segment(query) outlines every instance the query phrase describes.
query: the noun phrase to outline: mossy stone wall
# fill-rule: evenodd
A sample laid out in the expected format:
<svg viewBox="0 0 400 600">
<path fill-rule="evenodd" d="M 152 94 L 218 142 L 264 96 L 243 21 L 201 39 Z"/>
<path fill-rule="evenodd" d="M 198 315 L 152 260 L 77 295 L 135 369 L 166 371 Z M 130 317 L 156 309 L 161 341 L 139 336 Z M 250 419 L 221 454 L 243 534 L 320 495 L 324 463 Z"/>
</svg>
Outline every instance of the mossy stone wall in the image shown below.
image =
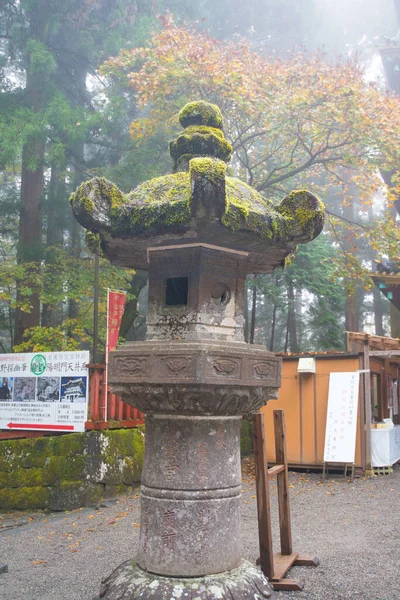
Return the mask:
<svg viewBox="0 0 400 600">
<path fill-rule="evenodd" d="M 144 432 L 139 428 L 70 434 L 61 436 L 0 441 L 0 511 L 38 509 L 64 510 L 97 504 L 100 499 L 114 496 L 118 493 L 125 491 L 140 480 L 144 455 Z"/>
<path fill-rule="evenodd" d="M 251 419 L 246 418 L 241 421 L 241 441 L 240 439 L 241 455 L 243 457 L 248 456 L 253 454 L 253 440 L 252 427 L 252 423 Z"/>
</svg>

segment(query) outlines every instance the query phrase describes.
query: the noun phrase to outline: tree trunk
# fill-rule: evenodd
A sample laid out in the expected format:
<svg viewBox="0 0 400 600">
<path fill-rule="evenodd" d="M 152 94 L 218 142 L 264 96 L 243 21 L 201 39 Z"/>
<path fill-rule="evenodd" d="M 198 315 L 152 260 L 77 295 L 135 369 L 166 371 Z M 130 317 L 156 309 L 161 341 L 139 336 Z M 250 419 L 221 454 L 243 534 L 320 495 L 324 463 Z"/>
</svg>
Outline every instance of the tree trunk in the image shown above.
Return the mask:
<svg viewBox="0 0 400 600">
<path fill-rule="evenodd" d="M 17 281 L 17 305 L 15 319 L 15 330 L 14 343 L 18 344 L 22 342 L 24 331 L 28 328 L 40 325 L 40 298 L 38 280 L 40 273 L 40 264 L 42 257 L 42 224 L 41 205 L 43 189 L 45 141 L 45 133 L 31 136 L 27 139 L 22 151 L 21 180 L 21 203 L 19 219 L 19 234 L 17 250 L 17 259 L 19 264 L 27 265 L 27 276 L 22 280 Z M 44 96 L 47 80 L 47 75 L 45 71 L 37 70 L 28 55 L 26 69 L 26 95 L 27 103 L 34 113 L 40 113 L 44 104 Z M 48 28 L 48 12 L 47 0 L 39 0 L 36 6 L 32 10 L 30 17 L 29 38 L 43 44 L 46 44 Z M 20 308 L 21 303 L 30 303 L 30 312 L 26 312 Z M 25 293 L 24 288 L 29 288 L 31 292 L 29 296 Z"/>
<path fill-rule="evenodd" d="M 295 297 L 293 283 L 290 278 L 287 283 L 288 307 L 288 328 L 289 346 L 291 352 L 298 352 L 297 330 L 296 325 L 295 301 Z"/>
<path fill-rule="evenodd" d="M 359 316 L 358 307 L 357 294 L 355 290 L 352 294 L 347 293 L 345 303 L 345 331 L 350 331 L 355 332 L 359 331 Z"/>
<path fill-rule="evenodd" d="M 63 210 L 66 197 L 66 192 L 65 177 L 54 163 L 51 167 L 51 172 L 48 195 L 47 196 L 47 216 L 46 239 L 46 265 L 50 266 L 55 264 L 57 259 L 57 248 L 63 248 L 63 238 L 64 228 L 63 224 L 65 221 Z M 62 313 L 53 306 L 47 304 L 43 304 L 42 309 L 42 325 L 46 327 L 57 326 L 62 319 Z"/>
<path fill-rule="evenodd" d="M 391 301 L 390 304 L 390 313 L 391 333 L 391 337 L 396 338 L 400 338 L 400 312 Z"/>
<path fill-rule="evenodd" d="M 74 145 L 72 149 L 75 164 L 74 175 L 72 179 L 72 187 L 74 191 L 85 178 L 84 173 L 84 142 L 79 142 Z M 78 259 L 81 257 L 82 248 L 81 239 L 83 229 L 74 218 L 72 218 L 71 231 L 71 250 L 72 256 Z M 86 81 L 87 73 L 85 66 L 75 66 L 75 92 L 80 102 L 83 102 L 87 95 Z M 68 305 L 68 317 L 71 319 L 76 319 L 78 315 L 78 303 L 74 300 L 70 298 Z"/>
<path fill-rule="evenodd" d="M 271 328 L 271 332 L 269 348 L 270 351 L 273 352 L 274 342 L 276 323 L 277 303 L 278 302 L 274 302 L 272 316 Z"/>
<path fill-rule="evenodd" d="M 289 335 L 290 319 L 290 311 L 288 306 L 287 318 L 286 327 L 285 342 L 284 347 L 284 351 L 285 353 L 288 352 Z"/>
<path fill-rule="evenodd" d="M 256 285 L 256 279 L 255 276 L 253 281 L 254 285 L 252 292 L 252 305 L 251 314 L 250 331 L 249 342 L 250 344 L 254 344 L 255 331 L 256 315 L 257 290 Z"/>
<path fill-rule="evenodd" d="M 384 336 L 385 334 L 383 326 L 383 311 L 382 296 L 380 290 L 374 285 L 373 292 L 374 319 L 375 325 L 375 334 L 378 336 Z"/>
<path fill-rule="evenodd" d="M 355 332 L 359 331 L 359 307 L 357 290 L 353 289 L 351 292 L 347 292 L 345 303 L 345 331 L 351 331 Z M 350 254 L 355 254 L 356 252 L 354 241 L 351 235 L 347 234 L 343 240 L 343 246 L 346 252 Z M 343 214 L 344 218 L 351 222 L 355 222 L 354 207 L 355 199 L 352 204 L 343 206 Z"/>
</svg>

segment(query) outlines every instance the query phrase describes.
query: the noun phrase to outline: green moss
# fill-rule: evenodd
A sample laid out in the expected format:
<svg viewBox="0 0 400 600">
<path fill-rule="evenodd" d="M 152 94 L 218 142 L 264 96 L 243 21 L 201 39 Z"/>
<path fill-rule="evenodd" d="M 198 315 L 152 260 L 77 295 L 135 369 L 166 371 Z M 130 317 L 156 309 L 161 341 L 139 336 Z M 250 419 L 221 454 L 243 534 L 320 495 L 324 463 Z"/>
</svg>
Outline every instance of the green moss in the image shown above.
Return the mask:
<svg viewBox="0 0 400 600">
<path fill-rule="evenodd" d="M 191 219 L 190 210 L 190 198 L 191 194 L 189 173 L 181 172 L 170 175 L 153 179 L 140 185 L 128 195 L 129 208 L 121 209 L 116 226 L 118 233 L 136 234 L 151 231 L 164 231 L 166 227 L 178 226 L 182 224 L 189 224 Z"/>
<path fill-rule="evenodd" d="M 24 468 L 20 467 L 12 470 L 9 474 L 8 483 L 8 487 L 14 488 L 21 487 L 31 487 L 42 486 L 44 483 L 43 473 L 43 469 L 39 468 Z"/>
<path fill-rule="evenodd" d="M 10 488 L 0 489 L 0 506 L 2 510 L 22 510 L 46 508 L 49 506 L 50 494 L 49 488 L 45 487 L 22 487 L 20 488 Z"/>
<path fill-rule="evenodd" d="M 221 140 L 225 140 L 224 134 L 222 130 L 217 128 L 204 125 L 193 125 L 193 126 L 186 127 L 184 133 L 180 134 L 189 137 L 195 134 L 206 135 L 206 136 L 211 134 Z"/>
<path fill-rule="evenodd" d="M 183 128 L 195 125 L 203 125 L 222 129 L 223 125 L 223 121 L 222 114 L 218 106 L 201 100 L 202 101 L 194 101 L 187 104 L 183 107 L 179 114 L 179 121 Z"/>
<path fill-rule="evenodd" d="M 222 218 L 222 223 L 234 231 L 243 230 L 250 230 L 264 238 L 269 239 L 279 239 L 284 230 L 283 217 L 274 210 L 271 202 L 263 198 L 257 191 L 238 179 L 226 177 L 226 211 Z"/>
<path fill-rule="evenodd" d="M 283 199 L 279 205 L 274 205 L 260 196 L 256 191 L 239 180 L 226 177 L 226 211 L 222 219 L 223 224 L 233 230 L 250 230 L 264 238 L 278 241 L 282 241 L 302 236 L 306 239 L 313 239 L 321 230 L 324 218 L 324 207 L 320 200 L 305 190 L 293 192 Z"/>
<path fill-rule="evenodd" d="M 92 253 L 97 254 L 102 257 L 103 253 L 101 249 L 101 238 L 99 234 L 86 230 L 85 233 L 85 241 L 88 248 Z"/>
<path fill-rule="evenodd" d="M 52 456 L 47 458 L 46 463 L 42 470 L 43 474 L 43 481 L 44 485 L 53 485 L 59 483 L 64 477 L 65 471 L 66 457 L 60 456 Z"/>
<path fill-rule="evenodd" d="M 74 193 L 70 196 L 69 200 L 71 204 L 73 203 L 79 210 L 84 212 L 90 215 L 95 212 L 95 205 L 92 199 L 89 197 L 88 192 L 91 188 L 87 181 L 86 183 L 80 185 Z"/>
<path fill-rule="evenodd" d="M 87 470 L 87 455 L 70 455 L 66 461 L 65 470 L 65 480 L 70 480 L 79 478 L 83 480 L 86 478 Z"/>
<path fill-rule="evenodd" d="M 103 177 L 96 177 L 82 183 L 70 197 L 70 202 L 73 206 L 75 213 L 90 217 L 94 215 L 96 211 L 96 205 L 95 200 L 101 204 L 108 204 L 111 217 L 115 215 L 120 207 L 126 202 L 126 197 L 118 187 Z"/>
<path fill-rule="evenodd" d="M 240 440 L 241 456 L 247 456 L 253 454 L 253 445 L 252 424 L 249 419 L 243 419 L 241 422 L 241 436 Z"/>
<path fill-rule="evenodd" d="M 4 440 L 0 441 L 0 470 L 10 471 L 19 467 L 28 468 L 43 467 L 46 461 L 48 454 L 53 452 L 52 438 L 30 438 L 19 440 Z"/>
<path fill-rule="evenodd" d="M 136 428 L 116 431 L 104 431 L 103 435 L 107 442 L 103 445 L 102 460 L 107 466 L 108 470 L 103 480 L 108 484 L 117 484 L 120 480 L 122 475 L 123 482 L 129 485 L 140 480 L 144 459 L 144 434 Z"/>
<path fill-rule="evenodd" d="M 175 163 L 183 156 L 188 155 L 208 156 L 218 158 L 226 162 L 230 160 L 232 152 L 232 146 L 225 138 L 221 131 L 211 127 L 204 127 L 190 127 L 178 136 L 176 140 L 170 143 L 170 153 Z"/>
<path fill-rule="evenodd" d="M 0 443 L 0 456 L 2 463 L 0 474 L 0 506 L 5 509 L 50 508 L 54 510 L 61 510 L 96 504 L 107 486 L 115 492 L 128 490 L 126 486 L 139 481 L 144 459 L 144 435 L 142 430 L 128 428 L 123 430 L 70 434 L 62 436 L 33 439 L 5 440 Z M 103 473 L 102 465 L 107 465 L 106 473 Z M 39 455 L 41 459 L 37 465 Z"/>
<path fill-rule="evenodd" d="M 207 157 L 195 158 L 190 161 L 190 173 L 191 177 L 194 175 L 202 176 L 214 183 L 225 179 L 226 171 L 226 164 L 220 160 Z"/>
<path fill-rule="evenodd" d="M 291 231 L 298 225 L 307 237 L 312 238 L 319 233 L 322 228 L 324 219 L 324 205 L 318 198 L 306 190 L 295 190 L 282 200 L 280 204 L 276 207 L 277 211 L 285 217 L 287 234 L 290 236 Z"/>
<path fill-rule="evenodd" d="M 65 435 L 59 436 L 54 438 L 54 454 L 57 456 L 61 456 L 65 457 L 71 454 L 83 454 L 85 448 L 86 434 L 84 433 L 73 433 Z"/>
</svg>

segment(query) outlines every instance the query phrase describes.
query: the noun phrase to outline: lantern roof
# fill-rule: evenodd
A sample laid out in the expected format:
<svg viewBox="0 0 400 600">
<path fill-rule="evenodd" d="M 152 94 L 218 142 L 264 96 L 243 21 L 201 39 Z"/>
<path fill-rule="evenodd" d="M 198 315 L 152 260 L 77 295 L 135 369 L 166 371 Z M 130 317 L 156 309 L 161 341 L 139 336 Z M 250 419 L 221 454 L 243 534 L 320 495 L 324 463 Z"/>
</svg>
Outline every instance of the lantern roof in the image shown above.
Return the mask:
<svg viewBox="0 0 400 600">
<path fill-rule="evenodd" d="M 89 231 L 99 236 L 102 250 L 112 263 L 146 270 L 148 263 L 148 250 L 157 247 L 202 244 L 248 253 L 247 268 L 249 273 L 270 272 L 290 255 L 299 243 L 309 242 L 321 232 L 324 221 L 324 206 L 318 198 L 306 190 L 293 191 L 279 202 L 273 203 L 243 181 L 227 175 L 227 164 L 233 149 L 224 136 L 222 116 L 218 106 L 202 101 L 187 103 L 178 116 L 184 130 L 170 145 L 174 173 L 143 182 L 127 195 L 106 179 L 97 177 L 81 184 L 71 197 L 72 209 L 77 220 Z"/>
</svg>

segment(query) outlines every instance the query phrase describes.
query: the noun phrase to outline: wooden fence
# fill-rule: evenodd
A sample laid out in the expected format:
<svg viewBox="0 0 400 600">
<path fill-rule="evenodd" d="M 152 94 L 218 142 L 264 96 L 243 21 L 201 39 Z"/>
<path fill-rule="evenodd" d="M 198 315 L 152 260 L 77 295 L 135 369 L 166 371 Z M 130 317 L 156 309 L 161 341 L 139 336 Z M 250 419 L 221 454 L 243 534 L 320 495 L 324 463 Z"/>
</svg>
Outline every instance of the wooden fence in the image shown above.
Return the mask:
<svg viewBox="0 0 400 600">
<path fill-rule="evenodd" d="M 106 398 L 105 387 L 105 364 L 89 364 L 90 381 L 89 394 L 89 411 L 88 420 L 85 426 L 86 430 L 97 429 L 105 429 L 121 427 L 135 427 L 140 424 L 144 424 L 144 415 L 138 410 L 123 402 L 119 396 L 111 393 L 109 389 Z"/>
</svg>

